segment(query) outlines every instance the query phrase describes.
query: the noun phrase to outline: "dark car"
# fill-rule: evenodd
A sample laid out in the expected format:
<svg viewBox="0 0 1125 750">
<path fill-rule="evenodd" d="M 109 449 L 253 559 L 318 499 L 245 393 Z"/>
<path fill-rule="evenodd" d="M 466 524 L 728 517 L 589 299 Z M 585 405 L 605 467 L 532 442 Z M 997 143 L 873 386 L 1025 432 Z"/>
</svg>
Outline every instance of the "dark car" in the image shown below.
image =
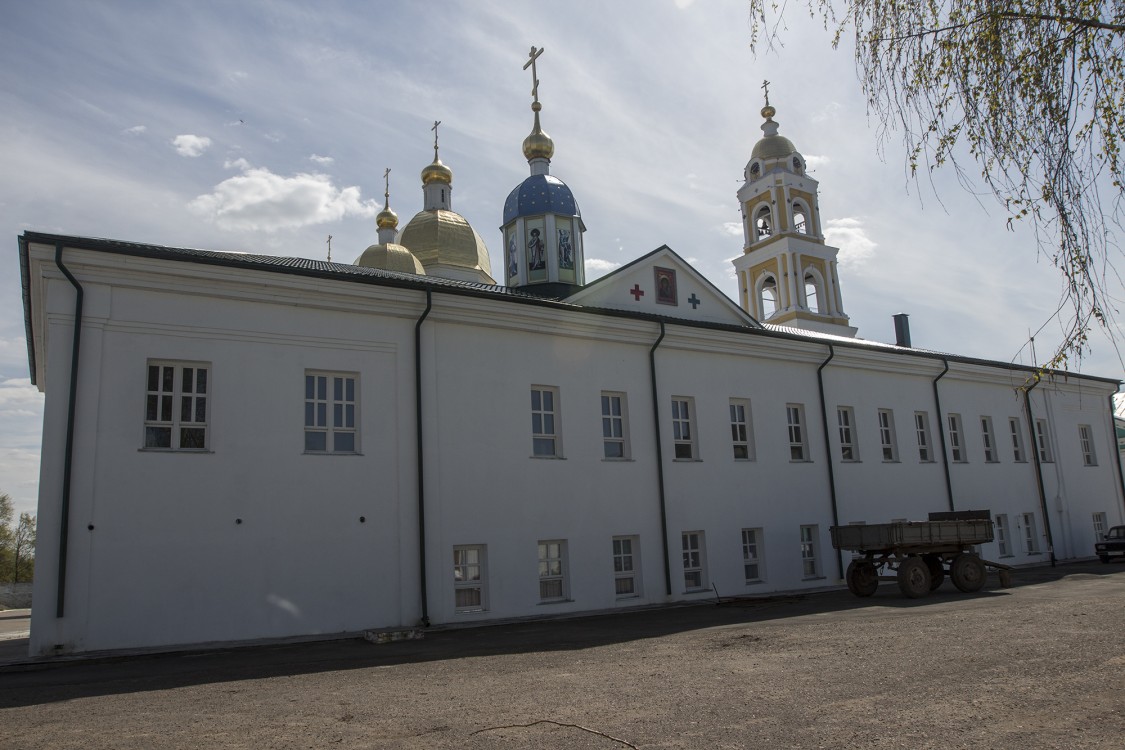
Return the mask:
<svg viewBox="0 0 1125 750">
<path fill-rule="evenodd" d="M 1103 563 L 1109 563 L 1112 558 L 1117 557 L 1125 558 L 1125 526 L 1113 526 L 1104 536 L 1104 540 L 1096 542 L 1095 546 L 1096 554 Z"/>
</svg>

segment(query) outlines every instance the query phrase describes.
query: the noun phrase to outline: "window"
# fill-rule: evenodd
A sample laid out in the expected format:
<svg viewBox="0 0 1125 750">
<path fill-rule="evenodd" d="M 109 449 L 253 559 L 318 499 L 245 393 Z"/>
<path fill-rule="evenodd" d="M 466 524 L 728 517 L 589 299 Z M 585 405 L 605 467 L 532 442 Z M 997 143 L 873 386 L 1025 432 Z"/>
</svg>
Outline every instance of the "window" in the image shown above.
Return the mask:
<svg viewBox="0 0 1125 750">
<path fill-rule="evenodd" d="M 1079 434 L 1084 466 L 1096 466 L 1097 463 L 1091 427 L 1087 425 L 1079 425 Z"/>
<path fill-rule="evenodd" d="M 1046 419 L 1036 419 L 1036 436 L 1040 462 L 1047 463 L 1053 462 L 1053 455 L 1051 449 L 1050 438 L 1048 432 L 1048 425 Z"/>
<path fill-rule="evenodd" d="M 981 416 L 980 420 L 985 462 L 990 463 L 998 462 L 998 456 L 995 445 L 993 427 L 991 417 L 987 416 Z"/>
<path fill-rule="evenodd" d="M 926 412 L 915 412 L 914 417 L 916 437 L 920 462 L 931 462 L 934 460 L 932 451 L 928 415 Z"/>
<path fill-rule="evenodd" d="M 995 537 L 998 547 L 1000 557 L 1008 557 L 1012 555 L 1010 544 L 1010 537 L 1009 522 L 1007 514 L 998 514 L 995 518 Z"/>
<path fill-rule="evenodd" d="M 859 461 L 859 447 L 855 440 L 855 424 L 854 411 L 852 407 L 842 406 L 837 408 L 837 413 L 841 459 L 848 462 Z"/>
<path fill-rule="evenodd" d="M 800 528 L 801 554 L 803 569 L 803 577 L 810 578 L 819 577 L 818 550 L 818 525 L 802 525 Z"/>
<path fill-rule="evenodd" d="M 357 392 L 355 375 L 307 371 L 305 377 L 305 408 L 304 451 L 312 453 L 356 453 L 358 449 L 357 442 Z"/>
<path fill-rule="evenodd" d="M 629 457 L 629 449 L 627 436 L 626 411 L 625 395 L 621 393 L 612 393 L 602 392 L 601 397 L 602 429 L 603 435 L 603 454 L 605 459 L 625 459 Z"/>
<path fill-rule="evenodd" d="M 551 540 L 538 542 L 538 567 L 540 600 L 544 602 L 562 601 L 567 598 L 567 590 L 565 572 L 565 560 L 566 542 L 561 540 Z"/>
<path fill-rule="evenodd" d="M 763 581 L 763 575 L 761 554 L 762 528 L 749 528 L 741 530 L 742 540 L 742 548 L 745 580 L 747 584 Z"/>
<path fill-rule="evenodd" d="M 1092 514 L 1094 534 L 1095 541 L 1100 541 L 1104 539 L 1107 526 L 1107 514 L 1103 512 L 1096 512 Z"/>
<path fill-rule="evenodd" d="M 640 596 L 639 567 L 637 557 L 639 550 L 639 538 L 634 536 L 618 536 L 613 538 L 613 559 L 615 582 L 615 593 L 618 598 L 628 598 Z"/>
<path fill-rule="evenodd" d="M 151 361 L 147 362 L 147 377 L 144 448 L 196 451 L 207 450 L 209 366 L 196 363 L 185 363 Z"/>
<path fill-rule="evenodd" d="M 1009 418 L 1009 425 L 1012 444 L 1013 458 L 1014 462 L 1025 462 L 1026 458 L 1024 453 L 1022 435 L 1022 431 L 1019 418 L 1018 417 Z"/>
<path fill-rule="evenodd" d="M 733 454 L 735 460 L 754 460 L 750 406 L 749 401 L 741 399 L 731 399 L 729 404 Z"/>
<path fill-rule="evenodd" d="M 772 233 L 772 223 L 771 212 L 768 206 L 762 206 L 757 212 L 755 217 L 756 237 L 759 240 L 770 237 Z"/>
<path fill-rule="evenodd" d="M 467 545 L 453 547 L 453 560 L 455 607 L 456 612 L 475 612 L 487 610 L 486 583 L 486 547 L 482 545 Z"/>
<path fill-rule="evenodd" d="M 763 320 L 770 318 L 778 311 L 779 301 L 779 296 L 776 280 L 773 276 L 769 275 L 763 277 L 758 288 L 758 308 Z"/>
<path fill-rule="evenodd" d="M 696 457 L 694 438 L 691 415 L 693 408 L 693 400 L 686 398 L 673 397 L 672 402 L 673 435 L 674 441 L 674 454 L 676 459 L 685 460 L 690 460 Z"/>
<path fill-rule="evenodd" d="M 953 462 L 967 462 L 966 454 L 962 442 L 961 417 L 957 414 L 950 414 L 948 417 L 948 434 L 951 451 L 951 457 Z"/>
<path fill-rule="evenodd" d="M 807 447 L 805 433 L 802 426 L 803 422 L 803 404 L 787 404 L 786 408 L 788 428 L 788 435 L 791 461 L 807 461 Z"/>
<path fill-rule="evenodd" d="M 809 234 L 807 213 L 803 205 L 794 201 L 793 208 L 793 222 L 795 231 L 802 234 Z M 797 171 L 799 174 L 799 166 Z"/>
<path fill-rule="evenodd" d="M 533 453 L 533 457 L 557 457 L 561 455 L 559 440 L 557 403 L 558 403 L 558 389 L 552 387 L 532 386 L 531 391 L 531 402 Z"/>
<path fill-rule="evenodd" d="M 820 295 L 816 277 L 810 274 L 805 276 L 804 281 L 804 285 L 806 308 L 811 312 L 816 313 L 820 313 Z"/>
<path fill-rule="evenodd" d="M 682 543 L 683 563 L 685 590 L 689 592 L 703 590 L 707 584 L 706 578 L 704 550 L 704 535 L 702 531 L 686 532 L 682 534 Z"/>
<path fill-rule="evenodd" d="M 1034 513 L 1023 513 L 1022 519 L 1025 546 L 1027 555 L 1039 554 L 1039 542 L 1035 517 Z"/>
<path fill-rule="evenodd" d="M 889 409 L 878 409 L 878 419 L 880 440 L 884 462 L 896 462 L 898 459 L 897 446 L 897 440 L 894 425 L 893 411 Z"/>
</svg>

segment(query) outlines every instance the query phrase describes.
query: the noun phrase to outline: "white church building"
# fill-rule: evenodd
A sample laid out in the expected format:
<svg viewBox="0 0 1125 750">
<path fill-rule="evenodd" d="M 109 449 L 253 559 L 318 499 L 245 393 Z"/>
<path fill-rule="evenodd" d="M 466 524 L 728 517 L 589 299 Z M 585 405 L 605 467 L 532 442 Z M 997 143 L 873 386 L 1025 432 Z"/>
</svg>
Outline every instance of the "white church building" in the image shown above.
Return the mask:
<svg viewBox="0 0 1125 750">
<path fill-rule="evenodd" d="M 30 368 L 45 401 L 31 654 L 39 655 L 355 633 L 359 631 L 560 615 L 840 586 L 848 557 L 830 546 L 831 525 L 925 519 L 930 511 L 989 509 L 997 536 L 983 557 L 1017 566 L 1091 556 L 1096 533 L 1125 519 L 1111 402 L 1119 381 L 913 349 L 904 325 L 896 345 L 862 340 L 848 320 L 835 248 L 825 245 L 817 186 L 769 107 L 737 196 L 744 218 L 743 253 L 734 261 L 740 298 L 733 302 L 671 249 L 663 246 L 589 284 L 584 277 L 583 218 L 571 189 L 549 172 L 555 144 L 542 129 L 536 96 L 533 131 L 522 144 L 531 172 L 502 205 L 503 269 L 492 269 L 484 240 L 452 207 L 452 171 L 437 158 L 422 170 L 423 209 L 401 229 L 388 201 L 377 219 L 379 240 L 350 264 L 167 247 L 27 231 L 18 239 Z"/>
</svg>

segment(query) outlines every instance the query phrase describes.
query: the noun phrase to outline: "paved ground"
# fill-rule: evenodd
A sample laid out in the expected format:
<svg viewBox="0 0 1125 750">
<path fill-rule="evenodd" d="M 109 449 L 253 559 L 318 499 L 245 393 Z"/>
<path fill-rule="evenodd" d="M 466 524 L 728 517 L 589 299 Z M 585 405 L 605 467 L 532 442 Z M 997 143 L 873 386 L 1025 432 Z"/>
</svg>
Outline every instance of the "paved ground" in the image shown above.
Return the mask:
<svg viewBox="0 0 1125 750">
<path fill-rule="evenodd" d="M 557 621 L 429 633 L 425 640 L 376 645 L 350 641 L 117 660 L 20 672 L 0 670 L 0 748 L 26 748 L 624 748 L 1122 748 L 1125 739 L 1125 566 L 1093 563 L 1020 571 L 1015 588 L 962 595 L 946 583 L 932 598 L 904 601 L 891 584 L 866 601 L 841 592 Z"/>
</svg>

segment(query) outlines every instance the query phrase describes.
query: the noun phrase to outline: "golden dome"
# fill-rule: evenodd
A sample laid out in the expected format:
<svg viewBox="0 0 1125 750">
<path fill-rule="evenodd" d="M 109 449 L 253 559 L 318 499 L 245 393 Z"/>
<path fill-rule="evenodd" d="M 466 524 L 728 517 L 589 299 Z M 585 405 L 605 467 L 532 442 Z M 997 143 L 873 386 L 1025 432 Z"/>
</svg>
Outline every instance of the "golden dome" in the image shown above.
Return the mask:
<svg viewBox="0 0 1125 750">
<path fill-rule="evenodd" d="M 355 262 L 355 265 L 402 273 L 425 275 L 425 270 L 417 258 L 404 246 L 393 243 L 373 245 L 367 248 Z"/>
<path fill-rule="evenodd" d="M 550 160 L 554 152 L 553 140 L 541 129 L 539 115 L 542 105 L 538 102 L 534 102 L 532 108 L 535 114 L 533 130 L 524 140 L 522 146 L 525 157 L 529 161 L 536 158 L 544 158 Z"/>
<path fill-rule="evenodd" d="M 759 158 L 764 159 L 783 158 L 796 153 L 796 148 L 790 140 L 780 135 L 767 135 L 760 139 L 755 145 L 752 151 L 751 159 Z"/>
<path fill-rule="evenodd" d="M 481 272 L 491 278 L 491 269 L 487 247 L 482 239 L 463 217 L 452 211 L 440 209 L 418 212 L 401 231 L 400 242 L 426 267 L 436 264 L 454 266 Z"/>
<path fill-rule="evenodd" d="M 451 170 L 441 162 L 439 158 L 435 155 L 434 162 L 424 168 L 421 172 L 421 177 L 423 185 L 427 185 L 435 182 L 442 183 L 451 184 L 453 175 Z"/>
<path fill-rule="evenodd" d="M 383 210 L 379 212 L 376 217 L 376 224 L 379 229 L 384 229 L 386 228 L 393 229 L 397 228 L 398 222 L 398 215 L 386 205 Z"/>
</svg>

